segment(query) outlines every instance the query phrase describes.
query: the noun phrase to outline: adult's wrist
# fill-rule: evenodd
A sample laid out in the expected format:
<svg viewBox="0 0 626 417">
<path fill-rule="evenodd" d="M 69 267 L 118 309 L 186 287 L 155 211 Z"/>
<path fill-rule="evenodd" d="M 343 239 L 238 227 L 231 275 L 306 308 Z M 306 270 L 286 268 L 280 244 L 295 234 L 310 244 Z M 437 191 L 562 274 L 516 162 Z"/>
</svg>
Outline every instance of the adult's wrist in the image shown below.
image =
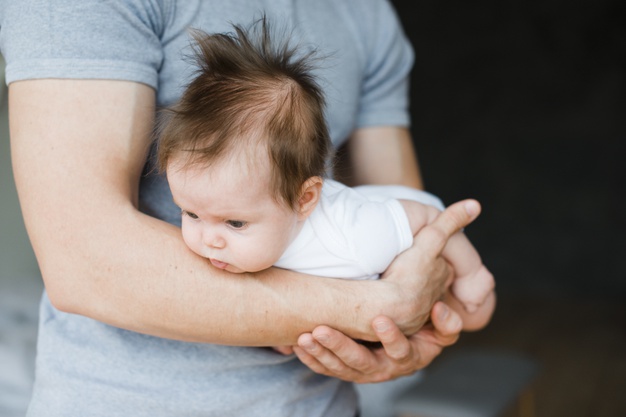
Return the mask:
<svg viewBox="0 0 626 417">
<path fill-rule="evenodd" d="M 350 286 L 344 294 L 349 293 L 350 297 L 343 297 L 346 303 L 335 303 L 335 311 L 332 317 L 327 318 L 331 321 L 324 323 L 355 339 L 371 341 L 379 341 L 373 327 L 373 322 L 376 317 L 383 316 L 389 317 L 406 334 L 415 334 L 429 318 L 430 306 L 426 307 L 419 297 L 391 280 L 377 280 L 375 281 L 346 281 Z"/>
</svg>

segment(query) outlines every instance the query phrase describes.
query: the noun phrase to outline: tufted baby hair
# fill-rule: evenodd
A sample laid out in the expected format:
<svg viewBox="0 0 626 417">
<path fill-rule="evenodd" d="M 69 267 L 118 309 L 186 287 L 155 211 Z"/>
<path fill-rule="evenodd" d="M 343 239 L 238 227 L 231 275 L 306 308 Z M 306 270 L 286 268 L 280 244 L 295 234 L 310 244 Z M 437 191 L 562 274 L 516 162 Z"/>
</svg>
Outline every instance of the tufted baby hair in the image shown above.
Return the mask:
<svg viewBox="0 0 626 417">
<path fill-rule="evenodd" d="M 301 53 L 289 44 L 285 35 L 281 42 L 274 42 L 268 19 L 264 16 L 247 28 L 235 24 L 233 33 L 211 34 L 194 31 L 194 58 L 198 68 L 195 77 L 187 87 L 178 103 L 166 111 L 158 133 L 157 166 L 162 173 L 173 157 L 183 157 L 186 164 L 199 164 L 208 166 L 243 146 L 250 146 L 260 139 L 269 155 L 273 198 L 295 209 L 304 181 L 313 176 L 324 176 L 331 147 L 328 130 L 324 116 L 324 99 L 322 91 L 311 73 L 315 52 Z"/>
</svg>

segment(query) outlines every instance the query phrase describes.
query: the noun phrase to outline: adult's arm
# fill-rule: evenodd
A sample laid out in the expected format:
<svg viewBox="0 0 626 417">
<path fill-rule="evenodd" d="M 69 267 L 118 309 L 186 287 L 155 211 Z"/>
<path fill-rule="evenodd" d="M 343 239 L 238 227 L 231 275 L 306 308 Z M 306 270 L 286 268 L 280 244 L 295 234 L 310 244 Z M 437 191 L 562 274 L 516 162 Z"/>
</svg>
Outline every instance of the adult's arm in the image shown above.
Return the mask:
<svg viewBox="0 0 626 417">
<path fill-rule="evenodd" d="M 419 189 L 423 189 L 423 182 L 410 132 L 407 128 L 394 126 L 380 126 L 357 129 L 346 144 L 341 153 L 341 165 L 338 169 L 342 180 L 351 186 L 370 184 L 387 185 L 391 184 L 402 185 Z"/>
<path fill-rule="evenodd" d="M 25 221 L 50 300 L 60 310 L 85 316 L 129 330 L 179 340 L 238 345 L 272 345 L 295 344 L 298 336 L 323 323 L 355 338 L 372 339 L 376 337 L 369 323 L 380 314 L 388 315 L 407 332 L 415 330 L 425 301 L 409 296 L 421 283 L 365 282 L 313 279 L 292 272 L 274 269 L 255 275 L 232 275 L 218 270 L 186 248 L 179 229 L 138 211 L 138 184 L 148 149 L 154 120 L 155 95 L 152 89 L 142 84 L 122 81 L 45 79 L 14 82 L 9 88 L 12 159 L 17 187 Z"/>
</svg>

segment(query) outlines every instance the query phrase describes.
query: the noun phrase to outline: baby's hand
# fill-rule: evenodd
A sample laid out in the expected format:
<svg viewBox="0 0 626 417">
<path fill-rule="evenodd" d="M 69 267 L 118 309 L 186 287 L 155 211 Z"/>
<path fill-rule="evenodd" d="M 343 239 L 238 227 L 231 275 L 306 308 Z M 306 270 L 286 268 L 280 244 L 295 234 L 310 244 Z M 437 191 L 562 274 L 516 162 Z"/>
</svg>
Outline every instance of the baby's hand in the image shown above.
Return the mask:
<svg viewBox="0 0 626 417">
<path fill-rule="evenodd" d="M 462 304 L 467 312 L 471 314 L 477 311 L 480 306 L 484 303 L 489 295 L 493 290 L 495 286 L 494 277 L 484 265 L 482 265 L 475 273 L 466 276 L 458 277 L 453 281 L 451 289 L 453 294 Z"/>
</svg>

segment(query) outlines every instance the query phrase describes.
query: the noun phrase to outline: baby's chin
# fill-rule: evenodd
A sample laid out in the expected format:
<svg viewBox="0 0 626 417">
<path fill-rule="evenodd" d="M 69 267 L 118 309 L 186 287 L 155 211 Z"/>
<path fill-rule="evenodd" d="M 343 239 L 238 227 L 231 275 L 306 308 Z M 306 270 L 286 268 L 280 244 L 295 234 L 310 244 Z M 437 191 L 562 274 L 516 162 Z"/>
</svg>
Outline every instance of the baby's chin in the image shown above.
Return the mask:
<svg viewBox="0 0 626 417">
<path fill-rule="evenodd" d="M 236 274 L 253 273 L 262 271 L 271 267 L 273 265 L 261 266 L 248 266 L 247 268 L 243 269 L 230 264 L 224 269 L 228 272 L 234 273 Z"/>
<path fill-rule="evenodd" d="M 229 265 L 225 268 L 225 271 L 232 273 L 238 274 L 242 274 L 248 272 L 252 272 L 250 271 L 246 271 L 236 267 Z"/>
</svg>

